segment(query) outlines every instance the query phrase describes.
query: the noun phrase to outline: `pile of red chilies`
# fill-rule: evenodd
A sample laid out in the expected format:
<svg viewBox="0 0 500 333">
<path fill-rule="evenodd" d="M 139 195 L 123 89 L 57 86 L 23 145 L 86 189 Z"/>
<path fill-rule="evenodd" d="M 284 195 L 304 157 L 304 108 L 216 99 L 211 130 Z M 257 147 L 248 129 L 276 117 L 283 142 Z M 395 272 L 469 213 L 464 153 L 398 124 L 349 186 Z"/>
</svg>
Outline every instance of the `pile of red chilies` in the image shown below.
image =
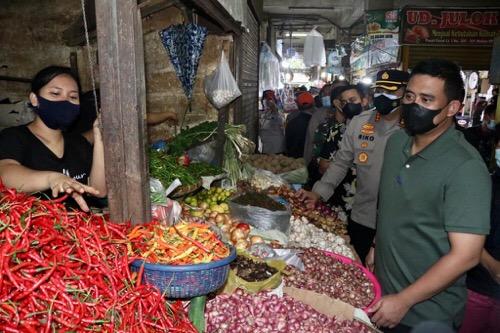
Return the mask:
<svg viewBox="0 0 500 333">
<path fill-rule="evenodd" d="M 0 332 L 7 332 L 170 332 L 197 332 L 189 320 L 181 302 L 168 303 L 156 288 L 141 284 L 142 271 L 137 274 L 130 271 L 129 264 L 132 259 L 127 256 L 127 225 L 108 223 L 102 216 L 67 210 L 60 202 L 42 200 L 7 189 L 0 185 Z"/>
</svg>

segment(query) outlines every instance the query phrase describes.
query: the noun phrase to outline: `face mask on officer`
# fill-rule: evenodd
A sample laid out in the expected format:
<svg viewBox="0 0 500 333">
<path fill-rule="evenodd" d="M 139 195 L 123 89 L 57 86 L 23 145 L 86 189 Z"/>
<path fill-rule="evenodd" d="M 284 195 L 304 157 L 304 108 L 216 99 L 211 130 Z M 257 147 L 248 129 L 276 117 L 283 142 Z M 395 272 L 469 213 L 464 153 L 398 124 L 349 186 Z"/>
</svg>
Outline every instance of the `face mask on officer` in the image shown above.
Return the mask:
<svg viewBox="0 0 500 333">
<path fill-rule="evenodd" d="M 401 97 L 400 97 L 396 95 L 384 93 L 375 93 L 374 96 L 374 105 L 376 109 L 381 115 L 385 115 L 389 114 L 397 109 L 400 105 Z"/>
<path fill-rule="evenodd" d="M 416 103 L 412 103 L 408 104 L 402 104 L 402 116 L 404 123 L 406 131 L 412 136 L 426 133 L 438 126 L 438 124 L 434 124 L 433 120 L 435 116 L 445 109 L 448 104 L 442 108 L 435 110 L 426 108 Z"/>
<path fill-rule="evenodd" d="M 363 111 L 363 107 L 361 103 L 347 103 L 343 106 L 342 111 L 346 118 L 350 119 L 357 115 L 358 115 Z"/>
</svg>

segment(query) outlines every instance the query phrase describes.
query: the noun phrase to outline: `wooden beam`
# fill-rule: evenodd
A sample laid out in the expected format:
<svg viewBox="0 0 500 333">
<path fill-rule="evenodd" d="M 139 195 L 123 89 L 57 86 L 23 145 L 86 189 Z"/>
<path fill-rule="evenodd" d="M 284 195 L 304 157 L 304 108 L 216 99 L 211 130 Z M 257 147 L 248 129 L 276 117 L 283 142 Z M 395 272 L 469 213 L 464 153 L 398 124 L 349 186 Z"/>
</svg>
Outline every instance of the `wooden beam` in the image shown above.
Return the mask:
<svg viewBox="0 0 500 333">
<path fill-rule="evenodd" d="M 214 20 L 222 27 L 225 32 L 232 32 L 238 35 L 242 33 L 241 25 L 233 19 L 223 6 L 216 0 L 191 0 L 190 2 L 198 9 L 203 13 Z"/>
<path fill-rule="evenodd" d="M 100 83 L 103 130 L 103 137 L 105 149 L 106 173 L 110 213 L 113 221 L 121 222 L 129 219 L 134 223 L 142 223 L 150 220 L 149 180 L 146 159 L 146 113 L 144 59 L 141 18 L 136 0 L 104 0 L 96 2 L 96 14 L 99 60 Z"/>
<path fill-rule="evenodd" d="M 15 77 L 10 76 L 0 75 L 0 81 L 11 81 L 16 82 L 31 83 L 32 80 L 31 79 Z"/>
<path fill-rule="evenodd" d="M 63 40 L 67 46 L 81 46 L 86 44 L 83 16 L 82 15 L 68 28 L 63 33 Z M 142 18 L 146 17 L 155 13 L 176 5 L 181 6 L 179 0 L 144 0 L 139 2 L 138 8 L 140 9 Z M 95 0 L 87 0 L 85 3 L 85 9 L 90 42 L 96 40 L 96 27 L 95 4 Z"/>
</svg>

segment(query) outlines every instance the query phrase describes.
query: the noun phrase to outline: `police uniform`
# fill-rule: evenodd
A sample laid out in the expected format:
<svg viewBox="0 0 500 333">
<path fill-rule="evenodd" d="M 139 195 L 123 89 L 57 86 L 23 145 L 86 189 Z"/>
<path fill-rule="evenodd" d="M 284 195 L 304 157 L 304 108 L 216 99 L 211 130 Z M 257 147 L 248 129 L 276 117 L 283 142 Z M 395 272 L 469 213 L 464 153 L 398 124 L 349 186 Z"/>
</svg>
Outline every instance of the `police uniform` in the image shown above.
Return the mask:
<svg viewBox="0 0 500 333">
<path fill-rule="evenodd" d="M 385 146 L 388 138 L 401 127 L 399 119 L 389 122 L 380 117 L 377 112 L 372 109 L 363 112 L 351 120 L 340 144 L 340 148 L 321 180 L 315 183 L 313 191 L 321 196 L 323 200 L 328 200 L 333 194 L 336 187 L 344 178 L 350 166 L 354 163 L 356 168 L 357 185 L 351 218 L 354 222 L 375 230 L 377 198 L 380 173 L 382 165 Z"/>
<path fill-rule="evenodd" d="M 340 144 L 340 148 L 325 174 L 313 187 L 312 191 L 320 195 L 323 200 L 328 200 L 336 188 L 344 178 L 349 168 L 354 164 L 356 171 L 357 183 L 355 196 L 348 227 L 348 231 L 353 246 L 363 262 L 368 252 L 375 234 L 379 182 L 386 144 L 389 137 L 401 128 L 401 122 L 399 118 L 389 121 L 380 115 L 375 109 L 370 109 L 353 118 L 348 125 Z M 408 73 L 396 70 L 388 70 L 378 72 L 375 87 L 381 87 L 387 90 L 394 91 L 405 85 L 408 80 Z"/>
</svg>

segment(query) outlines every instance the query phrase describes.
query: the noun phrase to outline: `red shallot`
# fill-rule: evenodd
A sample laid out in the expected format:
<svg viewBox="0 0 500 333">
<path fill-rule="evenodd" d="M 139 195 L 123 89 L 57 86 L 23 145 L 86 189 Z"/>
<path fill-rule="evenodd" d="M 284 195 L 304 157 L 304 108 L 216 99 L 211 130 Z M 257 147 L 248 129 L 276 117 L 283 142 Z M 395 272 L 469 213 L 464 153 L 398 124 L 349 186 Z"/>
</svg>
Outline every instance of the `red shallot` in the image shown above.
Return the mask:
<svg viewBox="0 0 500 333">
<path fill-rule="evenodd" d="M 321 314 L 309 306 L 286 295 L 282 298 L 266 293 L 260 293 L 252 295 L 247 294 L 238 289 L 233 295 L 219 295 L 207 303 L 205 315 L 207 322 L 207 333 L 264 333 L 287 332 L 344 333 L 367 333 L 372 331 L 364 325 L 355 321 L 344 321 Z"/>
</svg>

